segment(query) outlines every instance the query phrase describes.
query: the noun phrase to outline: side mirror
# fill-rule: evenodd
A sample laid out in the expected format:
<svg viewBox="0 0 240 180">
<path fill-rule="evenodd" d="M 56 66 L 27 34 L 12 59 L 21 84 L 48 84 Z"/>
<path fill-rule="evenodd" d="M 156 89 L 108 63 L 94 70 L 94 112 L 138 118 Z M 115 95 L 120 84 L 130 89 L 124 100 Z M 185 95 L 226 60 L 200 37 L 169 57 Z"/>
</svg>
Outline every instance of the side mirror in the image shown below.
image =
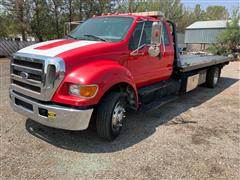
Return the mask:
<svg viewBox="0 0 240 180">
<path fill-rule="evenodd" d="M 158 21 L 160 22 L 153 22 L 152 26 L 152 30 L 151 45 L 148 52 L 150 56 L 154 56 L 155 57 L 159 55 L 160 53 L 160 47 L 159 47 L 161 43 L 162 27 L 162 22 Z"/>
</svg>

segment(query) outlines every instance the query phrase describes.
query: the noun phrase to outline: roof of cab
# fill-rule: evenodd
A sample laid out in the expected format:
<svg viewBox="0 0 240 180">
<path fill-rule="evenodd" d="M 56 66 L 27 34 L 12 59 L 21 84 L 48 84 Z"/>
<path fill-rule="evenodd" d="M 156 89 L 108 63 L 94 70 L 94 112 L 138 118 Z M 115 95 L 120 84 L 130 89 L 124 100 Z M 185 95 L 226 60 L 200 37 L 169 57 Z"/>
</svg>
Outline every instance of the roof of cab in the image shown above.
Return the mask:
<svg viewBox="0 0 240 180">
<path fill-rule="evenodd" d="M 132 13 L 116 14 L 112 14 L 110 13 L 106 14 L 102 14 L 102 16 L 117 16 L 128 17 L 132 17 L 138 20 L 139 19 L 143 19 L 154 20 L 164 17 L 163 13 L 160 11 L 151 11 L 149 12 L 144 12 Z M 101 17 L 100 15 L 99 17 Z"/>
</svg>

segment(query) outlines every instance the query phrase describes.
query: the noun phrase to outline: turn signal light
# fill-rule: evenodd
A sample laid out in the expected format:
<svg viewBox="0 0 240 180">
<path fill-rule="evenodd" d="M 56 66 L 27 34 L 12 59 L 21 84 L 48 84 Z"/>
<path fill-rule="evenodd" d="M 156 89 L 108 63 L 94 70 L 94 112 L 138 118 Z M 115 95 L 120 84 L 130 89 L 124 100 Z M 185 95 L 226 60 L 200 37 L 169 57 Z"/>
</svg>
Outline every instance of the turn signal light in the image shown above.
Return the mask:
<svg viewBox="0 0 240 180">
<path fill-rule="evenodd" d="M 98 89 L 98 86 L 94 84 L 92 85 L 85 85 L 71 84 L 69 87 L 69 94 L 71 95 L 78 96 L 86 98 L 90 98 L 94 97 L 97 93 Z"/>
<path fill-rule="evenodd" d="M 95 96 L 98 89 L 99 88 L 95 85 L 91 85 L 89 86 L 80 86 L 80 96 L 85 97 L 91 97 Z"/>
</svg>

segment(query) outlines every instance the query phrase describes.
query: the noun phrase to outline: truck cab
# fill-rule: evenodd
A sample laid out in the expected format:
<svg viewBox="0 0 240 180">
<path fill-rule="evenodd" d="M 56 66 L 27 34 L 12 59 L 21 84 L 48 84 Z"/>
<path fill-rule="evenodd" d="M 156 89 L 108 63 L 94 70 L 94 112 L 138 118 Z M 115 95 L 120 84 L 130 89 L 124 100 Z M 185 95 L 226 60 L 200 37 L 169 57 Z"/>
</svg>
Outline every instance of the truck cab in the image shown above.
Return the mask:
<svg viewBox="0 0 240 180">
<path fill-rule="evenodd" d="M 11 65 L 11 79 L 10 92 L 11 104 L 14 110 L 44 125 L 56 128 L 71 130 L 80 130 L 87 129 L 91 121 L 96 127 L 99 136 L 109 140 L 116 138 L 120 133 L 128 109 L 148 111 L 174 99 L 179 92 L 186 92 L 192 90 L 200 84 L 206 83 L 210 86 L 215 86 L 220 76 L 220 69 L 229 61 L 225 58 L 210 58 L 210 62 L 185 66 L 188 61 L 180 61 L 177 48 L 176 28 L 174 22 L 164 20 L 161 12 L 148 12 L 146 13 L 120 14 L 111 14 L 94 17 L 82 23 L 65 38 L 36 44 L 23 49 L 13 55 Z"/>
</svg>

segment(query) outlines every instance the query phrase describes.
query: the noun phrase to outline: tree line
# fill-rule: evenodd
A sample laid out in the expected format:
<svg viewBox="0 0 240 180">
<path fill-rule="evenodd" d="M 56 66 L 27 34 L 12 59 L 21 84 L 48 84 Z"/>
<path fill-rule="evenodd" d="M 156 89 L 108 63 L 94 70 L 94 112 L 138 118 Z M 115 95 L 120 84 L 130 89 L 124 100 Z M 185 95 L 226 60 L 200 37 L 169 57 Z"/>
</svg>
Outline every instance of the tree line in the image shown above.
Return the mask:
<svg viewBox="0 0 240 180">
<path fill-rule="evenodd" d="M 200 5 L 196 5 L 194 9 L 187 9 L 181 2 L 181 0 L 0 0 L 0 37 L 7 37 L 21 34 L 23 40 L 26 40 L 28 36 L 34 36 L 39 41 L 63 37 L 63 27 L 65 22 L 79 21 L 88 19 L 94 15 L 100 15 L 103 13 L 122 13 L 131 12 L 154 11 L 160 10 L 164 13 L 166 18 L 176 22 L 178 31 L 183 33 L 186 27 L 196 21 L 205 20 L 224 20 L 228 18 L 229 14 L 227 10 L 224 6 L 210 6 L 205 10 L 202 9 Z"/>
</svg>

